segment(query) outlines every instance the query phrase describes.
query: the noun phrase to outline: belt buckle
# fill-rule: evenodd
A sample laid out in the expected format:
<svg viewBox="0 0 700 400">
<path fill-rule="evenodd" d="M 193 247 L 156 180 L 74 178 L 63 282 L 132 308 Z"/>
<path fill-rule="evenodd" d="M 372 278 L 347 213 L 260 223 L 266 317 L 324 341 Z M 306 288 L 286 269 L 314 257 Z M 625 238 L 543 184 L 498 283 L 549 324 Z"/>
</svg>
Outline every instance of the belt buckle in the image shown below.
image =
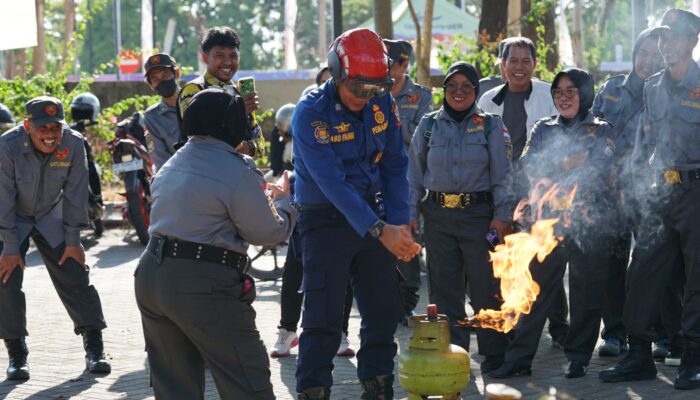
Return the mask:
<svg viewBox="0 0 700 400">
<path fill-rule="evenodd" d="M 681 178 L 680 173 L 678 170 L 672 169 L 664 171 L 663 176 L 666 184 L 680 184 L 681 182 Z"/>
<path fill-rule="evenodd" d="M 463 193 L 465 194 L 460 194 L 463 200 L 463 205 L 470 205 L 472 202 L 472 197 L 471 193 Z"/>
<path fill-rule="evenodd" d="M 444 193 L 443 195 L 442 193 L 443 199 L 443 207 L 446 208 L 460 208 L 462 205 L 462 195 L 460 194 L 450 194 Z"/>
</svg>

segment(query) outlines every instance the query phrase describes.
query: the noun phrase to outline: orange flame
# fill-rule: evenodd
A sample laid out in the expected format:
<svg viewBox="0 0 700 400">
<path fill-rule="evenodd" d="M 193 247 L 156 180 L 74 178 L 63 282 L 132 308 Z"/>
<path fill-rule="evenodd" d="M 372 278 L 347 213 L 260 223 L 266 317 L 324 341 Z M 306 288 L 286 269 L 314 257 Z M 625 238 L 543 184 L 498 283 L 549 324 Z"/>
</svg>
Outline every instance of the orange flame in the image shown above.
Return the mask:
<svg viewBox="0 0 700 400">
<path fill-rule="evenodd" d="M 521 202 L 516 209 L 513 219 L 532 221 L 526 214 L 532 204 L 536 206 L 535 220 L 528 232 L 519 232 L 505 237 L 505 243 L 496 246 L 495 251 L 490 253 L 495 277 L 500 279 L 501 295 L 504 301 L 499 310 L 484 309 L 472 318 L 458 322 L 458 324 L 491 329 L 506 333 L 514 329 L 522 314 L 529 314 L 532 305 L 540 292 L 540 287 L 532 278 L 529 267 L 535 257 L 541 263 L 555 248 L 559 242 L 554 232 L 554 226 L 561 218 L 543 218 L 545 210 L 559 212 L 568 210 L 572 205 L 576 191 L 576 187 L 564 194 L 559 185 L 543 180 L 534 185 L 529 199 Z M 569 215 L 565 213 L 561 216 L 563 224 L 568 225 Z"/>
</svg>

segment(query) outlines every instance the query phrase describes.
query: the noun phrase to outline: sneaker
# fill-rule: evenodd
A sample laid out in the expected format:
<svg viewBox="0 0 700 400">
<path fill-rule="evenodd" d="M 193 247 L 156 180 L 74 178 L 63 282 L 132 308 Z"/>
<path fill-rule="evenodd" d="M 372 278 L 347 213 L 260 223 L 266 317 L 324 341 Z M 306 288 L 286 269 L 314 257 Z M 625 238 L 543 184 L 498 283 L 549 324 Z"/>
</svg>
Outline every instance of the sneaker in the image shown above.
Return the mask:
<svg viewBox="0 0 700 400">
<path fill-rule="evenodd" d="M 669 345 L 667 354 L 664 359 L 664 364 L 667 366 L 671 366 L 676 367 L 681 365 L 681 360 L 683 349 L 680 347 Z"/>
<path fill-rule="evenodd" d="M 276 342 L 273 347 L 273 351 L 271 353 L 271 357 L 285 357 L 290 355 L 290 349 L 298 345 L 298 337 L 295 331 L 289 331 L 283 328 L 280 328 L 278 334 L 278 338 Z"/>
<path fill-rule="evenodd" d="M 338 356 L 348 357 L 352 357 L 355 356 L 355 352 L 351 347 L 350 349 L 350 344 L 346 334 L 344 332 L 342 335 L 340 344 L 336 354 Z"/>
<path fill-rule="evenodd" d="M 660 362 L 664 361 L 669 351 L 669 343 L 667 339 L 662 339 L 654 343 L 652 350 L 652 356 L 654 360 Z"/>
<path fill-rule="evenodd" d="M 618 356 L 622 353 L 627 351 L 628 347 L 626 342 L 617 338 L 606 338 L 603 342 L 598 349 L 599 356 L 604 357 L 613 357 Z"/>
</svg>

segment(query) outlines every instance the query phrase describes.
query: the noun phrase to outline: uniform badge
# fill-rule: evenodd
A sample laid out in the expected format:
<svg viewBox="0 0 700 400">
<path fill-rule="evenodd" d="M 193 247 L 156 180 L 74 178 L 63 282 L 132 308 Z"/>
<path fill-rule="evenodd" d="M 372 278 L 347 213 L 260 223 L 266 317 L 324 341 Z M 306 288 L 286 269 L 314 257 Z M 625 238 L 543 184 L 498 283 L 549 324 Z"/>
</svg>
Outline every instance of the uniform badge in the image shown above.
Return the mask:
<svg viewBox="0 0 700 400">
<path fill-rule="evenodd" d="M 68 148 L 62 148 L 64 149 L 56 148 L 54 154 L 58 160 L 64 160 L 68 157 L 69 153 L 69 152 Z"/>
<path fill-rule="evenodd" d="M 607 143 L 603 151 L 606 156 L 611 157 L 614 153 L 615 148 L 615 144 L 613 140 L 609 138 L 607 138 Z"/>
<path fill-rule="evenodd" d="M 153 136 L 149 133 L 151 132 L 146 132 L 145 136 L 147 149 L 151 152 L 155 151 L 154 150 L 154 141 Z"/>
<path fill-rule="evenodd" d="M 344 133 L 348 131 L 350 126 L 350 124 L 346 122 L 344 122 L 334 127 L 337 131 L 339 133 Z"/>
<path fill-rule="evenodd" d="M 374 164 L 378 164 L 380 161 L 383 155 L 383 152 L 378 152 L 375 157 L 373 161 Z"/>
<path fill-rule="evenodd" d="M 420 99 L 420 95 L 418 94 L 414 94 L 416 95 L 407 96 L 407 101 L 411 103 L 415 103 L 416 102 Z"/>
<path fill-rule="evenodd" d="M 55 116 L 57 112 L 57 108 L 55 104 L 49 104 L 44 107 L 44 109 L 45 113 L 50 116 Z"/>
<path fill-rule="evenodd" d="M 159 64 L 160 62 L 160 56 L 158 55 L 154 55 L 150 57 L 149 62 L 152 64 Z"/>
<path fill-rule="evenodd" d="M 472 118 L 474 124 L 479 125 L 483 125 L 484 123 L 485 118 L 476 114 L 474 114 Z"/>
<path fill-rule="evenodd" d="M 689 93 L 690 98 L 693 99 L 699 99 L 700 97 L 700 86 L 696 86 L 695 88 L 690 90 Z"/>
<path fill-rule="evenodd" d="M 342 110 L 342 106 L 338 103 L 336 103 L 335 106 L 335 111 L 340 111 Z"/>
<path fill-rule="evenodd" d="M 374 118 L 377 124 L 383 124 L 385 121 L 385 117 L 383 113 L 379 110 L 375 110 Z M 378 106 L 377 107 L 378 109 Z"/>
<path fill-rule="evenodd" d="M 327 127 L 323 126 L 317 126 L 314 132 L 314 135 L 316 139 L 319 144 L 326 144 L 330 143 L 330 135 Z"/>
<path fill-rule="evenodd" d="M 397 103 L 394 101 L 392 104 L 392 106 L 391 111 L 394 116 L 396 120 L 396 126 L 400 126 L 401 125 L 399 112 L 398 111 Z"/>
</svg>

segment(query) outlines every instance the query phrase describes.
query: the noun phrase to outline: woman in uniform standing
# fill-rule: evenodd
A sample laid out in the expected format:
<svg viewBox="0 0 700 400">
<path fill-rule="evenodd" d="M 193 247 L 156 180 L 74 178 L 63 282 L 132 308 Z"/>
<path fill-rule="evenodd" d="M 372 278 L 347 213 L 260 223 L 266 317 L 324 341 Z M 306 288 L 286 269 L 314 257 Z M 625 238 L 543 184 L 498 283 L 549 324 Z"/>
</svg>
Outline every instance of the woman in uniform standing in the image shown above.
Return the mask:
<svg viewBox="0 0 700 400">
<path fill-rule="evenodd" d="M 271 207 L 262 189 L 262 175 L 250 158 L 235 151 L 236 146 L 243 140 L 247 126 L 244 102 L 240 96 L 234 97 L 221 89 L 210 88 L 196 93 L 184 113 L 184 132 L 190 139 L 159 171 L 152 184 L 154 202 L 151 212 L 150 241 L 137 267 L 135 287 L 137 302 L 141 312 L 155 398 L 170 399 L 202 399 L 204 392 L 204 364 L 210 369 L 222 399 L 273 399 L 268 358 L 255 323 L 255 312 L 251 305 L 255 295 L 254 281 L 245 273 L 248 263 L 246 252 L 249 243 L 262 245 L 279 243 L 287 239 L 295 223 L 295 213 L 290 206 L 288 178 L 285 172 L 280 186 L 269 184 L 273 203 Z"/>
<path fill-rule="evenodd" d="M 510 139 L 500 117 L 481 113 L 475 106 L 475 99 L 479 91 L 478 77 L 474 66 L 464 62 L 457 62 L 449 67 L 444 82 L 444 102 L 440 109 L 423 117 L 414 134 L 410 149 L 409 173 L 411 220 L 415 222 L 420 212 L 424 218 L 424 230 L 429 282 L 429 300 L 450 318 L 452 343 L 469 350 L 469 330 L 455 325 L 457 321 L 466 317 L 465 306 L 466 286 L 469 285 L 470 301 L 475 312 L 485 308 L 500 308 L 498 280 L 494 279 L 488 253 L 490 245 L 485 236 L 493 228 L 501 239 L 511 231 L 514 198 L 509 184 L 511 171 L 510 152 Z M 507 343 L 505 335 L 493 330 L 482 329 L 477 332 L 479 353 L 487 357 L 480 367 L 487 372 L 501 365 Z"/>
</svg>

